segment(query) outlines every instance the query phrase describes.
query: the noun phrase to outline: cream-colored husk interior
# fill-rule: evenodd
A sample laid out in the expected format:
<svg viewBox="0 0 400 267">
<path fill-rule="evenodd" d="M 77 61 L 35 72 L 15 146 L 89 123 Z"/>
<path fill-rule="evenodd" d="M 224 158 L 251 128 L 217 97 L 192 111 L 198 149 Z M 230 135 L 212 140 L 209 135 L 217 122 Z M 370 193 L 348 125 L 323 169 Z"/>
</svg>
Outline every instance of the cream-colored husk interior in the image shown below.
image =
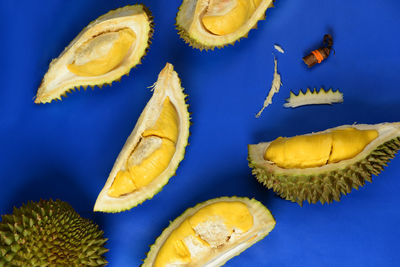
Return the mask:
<svg viewBox="0 0 400 267">
<path fill-rule="evenodd" d="M 362 124 L 356 125 L 345 125 L 338 127 L 315 133 L 316 134 L 329 132 L 336 129 L 343 129 L 352 127 L 361 130 L 378 130 L 378 137 L 366 146 L 363 151 L 353 158 L 341 161 L 336 163 L 332 163 L 319 167 L 300 169 L 301 168 L 291 169 L 286 169 L 278 167 L 273 162 L 264 160 L 264 156 L 265 152 L 271 142 L 261 143 L 254 145 L 249 145 L 249 156 L 252 162 L 258 167 L 270 170 L 277 174 L 302 174 L 306 175 L 311 174 L 315 175 L 316 174 L 340 169 L 350 165 L 361 160 L 371 153 L 378 146 L 400 135 L 400 123 L 396 122 L 397 123 L 384 123 L 373 125 Z M 307 135 L 314 134 L 312 133 Z"/>
<path fill-rule="evenodd" d="M 177 15 L 177 25 L 186 31 L 191 38 L 195 40 L 201 40 L 201 43 L 207 46 L 221 46 L 226 44 L 235 42 L 238 39 L 245 36 L 257 22 L 259 20 L 263 18 L 268 7 L 272 5 L 273 0 L 262 0 L 261 2 L 253 14 L 248 20 L 247 22 L 234 32 L 226 35 L 216 35 L 209 32 L 202 23 L 201 17 L 206 13 L 210 0 L 184 0 Z"/>
<path fill-rule="evenodd" d="M 160 190 L 168 181 L 171 176 L 174 175 L 176 168 L 183 157 L 189 134 L 189 116 L 182 88 L 177 73 L 173 70 L 173 66 L 168 63 L 160 73 L 157 81 L 153 88 L 154 92 L 152 97 L 147 104 L 140 116 L 131 134 L 128 138 L 115 163 L 104 187 L 97 198 L 94 209 L 95 211 L 116 212 L 131 208 L 151 197 Z M 155 179 L 146 186 L 140 188 L 129 194 L 124 195 L 117 198 L 109 196 L 107 193 L 115 178 L 118 172 L 123 169 L 129 156 L 135 148 L 141 137 L 144 131 L 154 125 L 162 109 L 162 106 L 167 96 L 177 111 L 179 118 L 179 136 L 176 143 L 176 150 L 167 168 Z"/>
<path fill-rule="evenodd" d="M 175 229 L 186 219 L 194 214 L 199 210 L 204 207 L 217 202 L 234 202 L 238 201 L 244 203 L 248 208 L 253 217 L 253 227 L 247 232 L 232 242 L 230 242 L 216 249 L 206 257 L 202 258 L 200 262 L 193 262 L 184 266 L 192 267 L 203 266 L 213 267 L 223 265 L 226 261 L 239 254 L 246 249 L 266 236 L 275 226 L 275 221 L 268 209 L 267 209 L 259 202 L 253 199 L 234 197 L 222 197 L 207 201 L 187 210 L 179 217 L 172 222 L 168 228 L 164 230 L 160 237 L 158 238 L 148 254 L 148 256 L 144 262 L 143 267 L 148 267 L 153 266 L 155 260 L 160 249 L 171 233 Z"/>
<path fill-rule="evenodd" d="M 50 64 L 49 69 L 45 76 L 38 90 L 35 103 L 43 103 L 50 102 L 54 99 L 60 99 L 65 92 L 75 87 L 86 86 L 92 86 L 100 84 L 110 83 L 118 79 L 122 76 L 128 73 L 131 68 L 140 63 L 140 60 L 145 53 L 148 43 L 151 30 L 150 19 L 140 4 L 133 6 L 128 6 L 111 11 L 92 22 L 66 47 L 59 57 L 53 60 Z M 132 45 L 123 61 L 114 69 L 102 75 L 89 77 L 75 75 L 66 67 L 74 61 L 76 52 L 83 44 L 94 37 L 104 33 L 118 31 L 125 28 L 129 28 L 135 33 L 136 39 Z"/>
</svg>

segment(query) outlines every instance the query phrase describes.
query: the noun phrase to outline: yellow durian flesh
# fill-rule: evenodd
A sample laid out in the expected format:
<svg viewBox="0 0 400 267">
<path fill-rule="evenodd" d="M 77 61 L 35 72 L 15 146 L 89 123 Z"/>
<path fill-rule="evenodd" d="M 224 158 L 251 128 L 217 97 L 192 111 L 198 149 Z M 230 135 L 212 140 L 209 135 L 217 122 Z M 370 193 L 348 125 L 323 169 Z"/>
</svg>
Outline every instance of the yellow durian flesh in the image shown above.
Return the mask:
<svg viewBox="0 0 400 267">
<path fill-rule="evenodd" d="M 211 0 L 206 12 L 202 18 L 202 22 L 205 28 L 212 33 L 218 35 L 224 35 L 229 34 L 234 32 L 247 22 L 247 20 L 251 17 L 258 6 L 261 0 Z"/>
<path fill-rule="evenodd" d="M 73 73 L 79 76 L 96 76 L 104 74 L 116 68 L 125 58 L 136 39 L 136 35 L 129 27 L 118 31 L 103 33 L 86 42 L 76 50 L 73 62 L 66 67 Z"/>
<path fill-rule="evenodd" d="M 167 96 L 162 107 L 162 111 L 159 116 L 159 117 L 154 126 L 150 128 L 145 130 L 142 135 L 145 137 L 155 135 L 153 136 L 158 136 L 162 138 L 166 138 L 175 143 L 177 141 L 179 130 L 179 124 L 177 111 Z"/>
<path fill-rule="evenodd" d="M 168 166 L 175 152 L 175 147 L 178 136 L 179 123 L 177 111 L 168 97 L 164 101 L 160 114 L 154 125 L 142 133 L 142 138 L 127 160 L 124 169 L 120 170 L 117 174 L 112 185 L 107 194 L 112 197 L 119 197 L 122 195 L 128 194 L 142 187 L 146 186 L 161 174 Z"/>
<path fill-rule="evenodd" d="M 333 144 L 331 153 L 329 158 L 328 163 L 335 163 L 340 161 L 346 159 L 352 158 L 361 152 L 365 147 L 367 145 L 378 137 L 378 131 L 374 130 L 365 130 L 363 131 L 352 128 L 347 128 L 345 129 L 340 129 L 334 130 L 332 136 Z"/>
<path fill-rule="evenodd" d="M 131 178 L 129 171 L 119 171 L 116 176 L 112 185 L 107 194 L 111 197 L 118 197 L 127 193 L 132 192 L 137 189 L 137 187 L 134 182 Z"/>
<path fill-rule="evenodd" d="M 273 162 L 279 167 L 288 169 L 293 168 L 301 168 L 320 167 L 329 163 L 333 163 L 352 158 L 358 154 L 371 142 L 379 136 L 377 130 L 360 130 L 350 127 L 343 129 L 337 129 L 327 133 L 299 136 L 288 138 L 279 138 L 270 143 L 264 154 L 264 159 Z"/>
<path fill-rule="evenodd" d="M 193 215 L 185 219 L 169 236 L 161 248 L 155 260 L 154 267 L 163 266 L 170 264 L 186 264 L 190 263 L 195 265 L 197 261 L 201 260 L 204 255 L 206 255 L 227 243 L 233 235 L 237 234 L 239 235 L 245 233 L 251 229 L 253 225 L 253 217 L 245 203 L 239 202 L 226 202 L 222 201 L 208 205 L 200 209 Z"/>
</svg>

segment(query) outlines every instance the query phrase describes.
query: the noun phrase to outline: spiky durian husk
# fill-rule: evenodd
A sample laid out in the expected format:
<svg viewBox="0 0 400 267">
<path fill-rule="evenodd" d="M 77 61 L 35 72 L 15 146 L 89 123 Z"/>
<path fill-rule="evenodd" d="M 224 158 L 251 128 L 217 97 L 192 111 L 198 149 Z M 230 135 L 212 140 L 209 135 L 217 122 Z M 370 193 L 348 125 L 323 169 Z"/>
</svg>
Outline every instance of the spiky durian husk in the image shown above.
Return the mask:
<svg viewBox="0 0 400 267">
<path fill-rule="evenodd" d="M 103 231 L 99 230 L 97 225 L 87 219 L 82 218 L 68 203 L 58 200 L 42 200 L 38 202 L 31 202 L 19 208 L 14 208 L 13 214 L 7 215 L 3 215 L 0 224 L 0 266 L 105 266 L 107 262 L 102 255 L 109 250 L 103 247 L 107 239 L 103 238 Z"/>
<path fill-rule="evenodd" d="M 350 193 L 353 188 L 357 189 L 365 184 L 365 181 L 372 182 L 372 175 L 377 175 L 382 171 L 389 161 L 393 158 L 400 148 L 400 136 L 384 143 L 379 146 L 363 159 L 347 167 L 332 171 L 315 175 L 284 175 L 276 174 L 266 169 L 260 168 L 254 163 L 249 155 L 248 159 L 250 168 L 252 168 L 252 173 L 256 176 L 257 180 L 269 189 L 271 189 L 283 198 L 302 205 L 303 201 L 307 201 L 310 203 L 315 203 L 319 201 L 323 204 L 333 202 L 333 200 L 340 201 L 340 196 Z"/>
<path fill-rule="evenodd" d="M 248 37 L 248 33 L 253 29 L 257 29 L 259 20 L 260 21 L 266 20 L 266 16 L 265 12 L 258 18 L 254 24 L 250 29 L 250 30 L 243 35 L 237 37 L 237 38 L 234 42 L 230 43 L 226 43 L 219 45 L 211 46 L 213 45 L 208 45 L 201 40 L 194 38 L 184 27 L 180 25 L 177 18 L 178 18 L 180 12 L 182 12 L 182 6 L 180 6 L 176 17 L 176 21 L 175 26 L 181 39 L 183 39 L 185 43 L 192 47 L 201 50 L 199 51 L 206 50 L 213 50 L 216 48 L 222 48 L 226 46 L 231 45 L 233 46 L 236 42 Z M 270 5 L 267 9 L 270 8 L 274 7 L 275 0 L 273 0 Z"/>
<path fill-rule="evenodd" d="M 131 70 L 137 68 L 138 65 L 142 64 L 142 61 L 147 54 L 149 50 L 151 45 L 154 32 L 154 18 L 150 10 L 143 4 L 138 4 L 134 6 L 140 6 L 147 16 L 149 21 L 149 25 L 150 29 L 146 48 L 144 52 L 141 56 L 138 63 L 131 67 L 127 72 L 123 73 L 115 79 L 107 79 L 100 82 L 94 82 L 91 84 L 87 84 L 83 85 L 77 84 L 63 91 L 58 92 L 50 97 L 39 97 L 39 92 L 34 98 L 34 102 L 37 104 L 41 104 L 50 103 L 54 100 L 57 101 L 61 101 L 63 97 L 67 97 L 71 93 L 77 90 L 80 91 L 81 88 L 85 90 L 89 87 L 93 89 L 93 91 L 96 86 L 101 89 L 104 86 L 111 86 L 113 82 L 120 82 L 123 76 L 129 76 Z M 70 48 L 75 39 L 67 46 L 58 58 L 53 59 L 48 68 L 48 72 L 52 66 L 57 60 L 62 55 Z M 82 30 L 82 32 L 86 29 L 93 23 L 103 17 L 116 12 L 123 8 L 117 8 L 119 9 L 112 10 L 93 21 L 87 26 Z M 45 81 L 46 75 L 45 75 L 41 82 L 39 87 L 40 89 Z M 77 39 L 80 35 L 78 33 Z"/>
</svg>

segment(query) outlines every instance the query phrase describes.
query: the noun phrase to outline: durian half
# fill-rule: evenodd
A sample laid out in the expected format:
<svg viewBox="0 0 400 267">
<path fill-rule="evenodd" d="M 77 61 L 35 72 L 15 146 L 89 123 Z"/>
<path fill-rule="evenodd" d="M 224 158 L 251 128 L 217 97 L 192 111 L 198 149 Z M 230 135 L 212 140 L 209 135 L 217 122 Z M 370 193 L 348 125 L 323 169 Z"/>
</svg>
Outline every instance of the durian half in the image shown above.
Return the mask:
<svg viewBox="0 0 400 267">
<path fill-rule="evenodd" d="M 154 93 L 141 114 L 131 134 L 128 138 L 117 159 L 106 182 L 95 203 L 94 211 L 111 212 L 118 212 L 134 207 L 158 193 L 174 174 L 180 162 L 183 158 L 188 141 L 189 131 L 189 115 L 185 101 L 185 95 L 179 79 L 171 64 L 167 63 L 164 69 L 160 72 L 158 79 L 153 88 Z"/>
<path fill-rule="evenodd" d="M 268 235 L 273 229 L 276 223 L 269 210 L 261 203 L 253 199 L 238 197 L 221 197 L 201 203 L 192 208 L 187 209 L 184 213 L 173 221 L 162 233 L 151 247 L 146 259 L 144 260 L 143 267 L 186 266 L 206 266 L 211 267 L 222 265 Z M 251 262 L 247 265 L 251 266 Z"/>
<path fill-rule="evenodd" d="M 206 49 L 212 49 L 234 43 L 243 37 L 247 37 L 248 33 L 252 28 L 256 28 L 258 21 L 264 19 L 266 10 L 273 5 L 273 0 L 184 0 L 179 9 L 176 20 L 176 26 L 181 37 L 192 46 L 201 50 Z"/>
<path fill-rule="evenodd" d="M 142 5 L 135 5 L 131 6 L 127 6 L 111 11 L 95 20 L 82 30 L 79 34 L 64 50 L 59 57 L 55 59 L 51 62 L 48 70 L 43 79 L 36 96 L 35 103 L 48 103 L 55 99 L 61 100 L 61 96 L 66 96 L 66 93 L 76 88 L 99 85 L 110 84 L 114 81 L 118 80 L 124 75 L 129 73 L 130 69 L 141 63 L 141 59 L 146 53 L 149 46 L 153 30 L 152 18 L 148 9 Z"/>
<path fill-rule="evenodd" d="M 323 131 L 290 138 L 284 138 L 280 137 L 272 142 L 261 143 L 248 146 L 248 155 L 249 165 L 258 181 L 285 199 L 295 202 L 302 206 L 303 201 L 313 202 L 330 203 L 334 200 L 339 201 L 342 194 L 350 193 L 353 188 L 357 189 L 367 181 L 372 182 L 372 174 L 378 175 L 397 152 L 400 148 L 400 123 L 384 123 L 372 125 L 362 124 L 341 126 Z"/>
</svg>

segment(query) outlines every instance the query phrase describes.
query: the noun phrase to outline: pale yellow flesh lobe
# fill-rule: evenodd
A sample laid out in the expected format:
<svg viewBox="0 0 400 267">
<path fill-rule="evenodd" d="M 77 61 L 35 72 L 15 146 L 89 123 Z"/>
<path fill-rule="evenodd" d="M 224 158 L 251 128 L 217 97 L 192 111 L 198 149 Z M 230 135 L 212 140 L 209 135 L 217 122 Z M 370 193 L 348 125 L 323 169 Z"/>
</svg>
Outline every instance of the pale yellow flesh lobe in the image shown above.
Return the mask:
<svg viewBox="0 0 400 267">
<path fill-rule="evenodd" d="M 153 152 L 150 157 L 145 158 L 139 165 L 135 165 L 129 166 L 129 172 L 137 188 L 139 188 L 148 185 L 152 180 L 158 176 L 168 167 L 169 163 L 173 156 L 175 152 L 175 144 L 167 139 L 163 139 L 161 147 Z"/>
<path fill-rule="evenodd" d="M 352 158 L 358 154 L 371 142 L 379 136 L 377 130 L 360 130 L 351 128 L 338 129 L 331 132 L 320 134 L 297 136 L 289 138 L 279 138 L 273 141 L 266 150 L 264 155 L 264 159 L 274 162 L 278 167 L 285 168 L 303 168 L 320 167 L 329 163 L 333 163 Z"/>
<path fill-rule="evenodd" d="M 130 29 L 126 28 L 115 32 L 107 32 L 99 35 L 88 41 L 78 48 L 75 54 L 74 60 L 71 64 L 67 65 L 69 71 L 79 76 L 98 76 L 109 72 L 117 67 L 124 59 L 127 56 L 128 52 L 136 40 L 136 34 Z"/>
<path fill-rule="evenodd" d="M 202 18 L 202 22 L 205 28 L 212 33 L 216 35 L 224 35 L 232 33 L 239 29 L 252 15 L 262 0 L 210 0 L 210 6 L 205 14 Z"/>
<path fill-rule="evenodd" d="M 127 160 L 124 169 L 118 172 L 108 192 L 109 197 L 119 197 L 123 195 L 131 193 L 136 190 L 149 184 L 163 172 L 168 166 L 176 150 L 175 146 L 178 139 L 179 129 L 178 113 L 168 97 L 165 98 L 159 117 L 153 126 L 146 130 L 142 134 L 142 139 L 131 155 Z M 153 144 L 149 139 L 155 139 L 159 141 L 160 145 Z M 138 161 L 137 154 L 145 154 Z"/>
<path fill-rule="evenodd" d="M 162 111 L 155 125 L 150 128 L 145 130 L 142 134 L 143 137 L 152 136 L 156 136 L 168 139 L 173 142 L 176 143 L 178 136 L 179 130 L 179 126 L 178 115 L 176 109 L 170 101 L 168 96 L 163 104 Z"/>
<path fill-rule="evenodd" d="M 253 217 L 245 204 L 240 202 L 218 202 L 204 207 L 199 210 L 193 215 L 182 222 L 180 226 L 175 229 L 169 236 L 161 248 L 155 260 L 154 267 L 163 267 L 172 264 L 186 264 L 191 263 L 195 264 L 197 260 L 201 260 L 201 253 L 192 255 L 190 247 L 188 247 L 188 240 L 193 240 L 205 250 L 209 252 L 216 248 L 212 243 L 213 238 L 218 238 L 211 233 L 217 228 L 222 226 L 228 233 L 221 233 L 222 239 L 227 243 L 225 234 L 229 237 L 236 231 L 244 233 L 250 230 L 254 226 Z M 209 230 L 204 228 L 211 225 Z"/>
</svg>

